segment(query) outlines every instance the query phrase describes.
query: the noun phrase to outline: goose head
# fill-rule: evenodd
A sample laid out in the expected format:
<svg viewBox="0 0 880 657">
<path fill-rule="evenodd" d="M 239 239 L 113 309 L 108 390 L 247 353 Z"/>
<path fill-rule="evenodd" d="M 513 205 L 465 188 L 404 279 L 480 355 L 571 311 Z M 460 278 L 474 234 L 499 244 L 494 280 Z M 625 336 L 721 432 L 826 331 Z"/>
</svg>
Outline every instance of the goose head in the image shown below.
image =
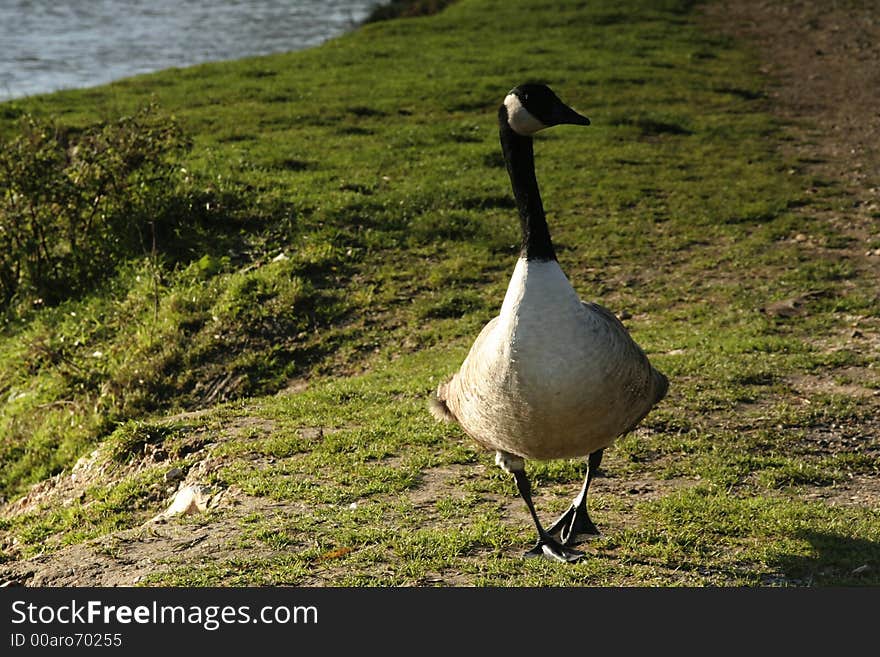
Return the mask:
<svg viewBox="0 0 880 657">
<path fill-rule="evenodd" d="M 522 136 L 530 136 L 543 129 L 562 124 L 589 125 L 591 120 L 583 116 L 561 101 L 555 93 L 545 84 L 529 83 L 515 87 L 508 93 L 499 112 L 500 119 L 506 122 L 513 131 Z"/>
</svg>

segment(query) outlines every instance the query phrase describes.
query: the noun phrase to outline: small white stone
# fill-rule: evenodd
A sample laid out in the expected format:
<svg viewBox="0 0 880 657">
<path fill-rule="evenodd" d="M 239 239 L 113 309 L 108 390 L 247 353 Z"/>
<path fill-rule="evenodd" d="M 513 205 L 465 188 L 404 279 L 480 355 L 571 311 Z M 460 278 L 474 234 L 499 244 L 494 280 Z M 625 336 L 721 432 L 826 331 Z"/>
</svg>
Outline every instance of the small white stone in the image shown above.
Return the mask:
<svg viewBox="0 0 880 657">
<path fill-rule="evenodd" d="M 180 515 L 186 515 L 203 512 L 208 508 L 208 503 L 210 499 L 210 490 L 205 487 L 198 485 L 190 485 L 182 488 L 177 492 L 171 504 L 159 517 L 170 517 Z"/>
</svg>

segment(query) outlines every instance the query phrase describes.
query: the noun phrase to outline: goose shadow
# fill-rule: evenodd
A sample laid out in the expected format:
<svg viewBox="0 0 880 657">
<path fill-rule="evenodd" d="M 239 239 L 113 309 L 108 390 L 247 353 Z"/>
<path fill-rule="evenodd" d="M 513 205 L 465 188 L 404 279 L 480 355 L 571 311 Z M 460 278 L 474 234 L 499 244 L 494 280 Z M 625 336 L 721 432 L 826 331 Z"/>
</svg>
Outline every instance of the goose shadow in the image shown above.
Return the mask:
<svg viewBox="0 0 880 657">
<path fill-rule="evenodd" d="M 781 555 L 774 560 L 778 570 L 785 574 L 786 582 L 810 586 L 880 586 L 880 542 L 866 539 L 850 537 L 828 532 L 812 531 L 798 532 L 797 537 L 808 541 L 812 547 L 811 555 L 796 554 Z"/>
</svg>

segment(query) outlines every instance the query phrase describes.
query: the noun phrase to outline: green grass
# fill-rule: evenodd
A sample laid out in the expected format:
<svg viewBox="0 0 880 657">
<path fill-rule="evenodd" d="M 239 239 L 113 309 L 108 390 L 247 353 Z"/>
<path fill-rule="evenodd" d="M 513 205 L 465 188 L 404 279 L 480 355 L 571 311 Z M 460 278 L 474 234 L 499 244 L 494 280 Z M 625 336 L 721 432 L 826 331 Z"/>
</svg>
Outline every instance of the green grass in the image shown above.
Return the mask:
<svg viewBox="0 0 880 657">
<path fill-rule="evenodd" d="M 877 584 L 880 580 L 880 514 L 875 505 L 833 504 L 819 495 L 880 471 L 871 397 L 797 389 L 798 376 L 830 381 L 852 368 L 876 373 L 877 354 L 831 347 L 853 317 L 877 315 L 878 299 L 838 253 L 847 241 L 810 212 L 842 202 L 834 184 L 810 198 L 796 164 L 781 157 L 782 126 L 770 115 L 756 61 L 741 46 L 698 29 L 689 2 L 515 2 L 460 0 L 436 16 L 371 24 L 310 51 L 162 72 L 105 86 L 5 103 L 0 133 L 11 134 L 16 116 L 28 111 L 77 126 L 125 114 L 152 100 L 177 118 L 196 144 L 184 164 L 188 174 L 244 203 L 209 241 L 176 259 L 131 261 L 91 296 L 7 318 L 0 340 L 0 492 L 12 499 L 97 447 L 113 476 L 67 507 L 8 516 L 0 527 L 18 546 L 5 557 L 27 556 L 138 525 L 163 508 L 162 473 L 216 458 L 208 483 L 253 501 L 256 511 L 217 510 L 213 516 L 240 528 L 228 556 L 182 566 L 172 562 L 148 584 L 458 585 L 678 585 Z M 671 381 L 670 395 L 636 433 L 609 450 L 590 502 L 604 535 L 588 547 L 591 557 L 571 568 L 520 558 L 533 532 L 509 479 L 453 427 L 435 424 L 425 410 L 425 395 L 458 366 L 475 334 L 498 309 L 518 249 L 517 221 L 497 140 L 495 108 L 512 85 L 542 79 L 593 121 L 589 129 L 557 128 L 536 139 L 538 177 L 561 264 L 582 296 L 631 315 L 626 324 Z M 541 516 L 561 512 L 578 487 L 582 467 L 575 462 L 531 463 Z M 806 312 L 782 321 L 759 311 L 769 303 L 809 293 Z M 826 248 L 808 251 L 790 238 L 799 232 L 817 236 Z M 136 465 L 146 449 L 163 448 L 164 460 Z M 528 35 L 527 57 L 511 35 Z M 272 394 L 307 380 L 303 392 Z M 170 415 L 202 407 L 205 415 Z"/>
</svg>

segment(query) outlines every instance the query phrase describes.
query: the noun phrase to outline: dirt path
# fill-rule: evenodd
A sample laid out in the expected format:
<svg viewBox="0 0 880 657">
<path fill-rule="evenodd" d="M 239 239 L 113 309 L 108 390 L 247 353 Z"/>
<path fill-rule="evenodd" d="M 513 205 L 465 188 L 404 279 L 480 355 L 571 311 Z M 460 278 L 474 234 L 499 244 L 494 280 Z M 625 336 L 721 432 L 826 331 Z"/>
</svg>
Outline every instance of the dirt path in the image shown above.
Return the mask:
<svg viewBox="0 0 880 657">
<path fill-rule="evenodd" d="M 880 299 L 880 85 L 880 0 L 718 0 L 701 8 L 705 27 L 753 45 L 761 63 L 760 70 L 768 76 L 769 109 L 785 123 L 788 140 L 781 145 L 787 157 L 797 162 L 801 173 L 816 185 L 829 183 L 843 188 L 844 193 L 836 198 L 838 208 L 822 210 L 817 203 L 801 209 L 833 225 L 835 233 L 849 238 L 849 242 L 830 251 L 809 235 L 797 235 L 803 246 L 842 259 L 858 273 L 848 284 L 861 287 L 860 291 Z M 880 353 L 880 317 L 857 317 L 834 338 L 834 344 L 821 345 L 828 350 L 849 349 L 864 353 Z M 845 485 L 817 488 L 810 496 L 836 503 L 880 504 L 880 480 L 859 477 Z M 856 384 L 851 390 L 834 382 L 834 377 L 805 375 L 791 384 L 806 396 L 816 392 L 863 395 L 867 390 L 857 384 L 872 377 L 868 371 L 851 368 L 841 373 Z M 874 420 L 860 429 L 876 436 L 880 429 L 880 395 L 865 400 L 875 409 Z M 807 194 L 820 194 L 815 187 L 806 189 Z"/>
<path fill-rule="evenodd" d="M 700 9 L 707 29 L 722 32 L 754 44 L 769 80 L 770 109 L 786 121 L 789 138 L 783 146 L 810 180 L 832 182 L 842 186 L 848 199 L 846 211 L 824 211 L 822 217 L 851 239 L 845 248 L 834 250 L 838 257 L 845 258 L 858 270 L 857 284 L 872 287 L 874 294 L 880 294 L 880 0 L 851 1 L 719 0 Z M 0 568 L 0 584 L 73 586 L 94 585 L 133 585 L 152 572 L 209 557 L 229 548 L 241 518 L 250 513 L 281 514 L 289 512 L 266 501 L 236 494 L 226 519 L 206 526 L 148 522 L 144 526 Z M 880 350 L 880 320 L 876 318 L 838 337 L 844 347 Z M 880 499 L 880 483 L 862 480 L 836 491 L 822 490 L 821 496 L 853 496 L 855 488 L 872 502 Z M 832 384 L 804 378 L 803 387 Z M 813 206 L 804 211 L 818 212 Z M 451 476 L 447 471 L 435 475 Z"/>
<path fill-rule="evenodd" d="M 852 198 L 851 211 L 827 215 L 827 219 L 856 240 L 847 254 L 860 269 L 873 271 L 874 280 L 880 280 L 880 250 L 868 248 L 880 239 L 880 0 L 830 2 L 826 0 L 720 0 L 704 7 L 703 14 L 710 28 L 754 44 L 762 62 L 761 69 L 771 80 L 770 94 L 772 111 L 791 124 L 788 132 L 792 139 L 783 147 L 801 162 L 804 172 L 814 179 L 841 183 Z"/>
</svg>

